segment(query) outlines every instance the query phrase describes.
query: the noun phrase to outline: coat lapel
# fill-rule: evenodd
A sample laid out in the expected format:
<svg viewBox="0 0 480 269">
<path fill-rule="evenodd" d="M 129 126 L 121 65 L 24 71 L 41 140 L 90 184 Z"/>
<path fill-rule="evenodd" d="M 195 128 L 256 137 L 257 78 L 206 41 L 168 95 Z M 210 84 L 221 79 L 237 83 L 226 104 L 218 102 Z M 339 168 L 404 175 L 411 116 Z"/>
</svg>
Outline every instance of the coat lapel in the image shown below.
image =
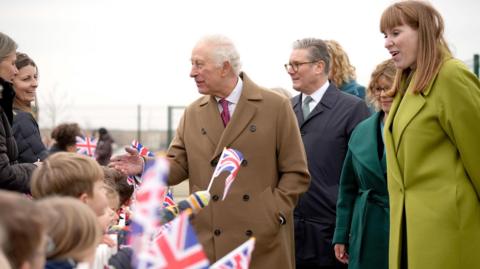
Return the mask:
<svg viewBox="0 0 480 269">
<path fill-rule="evenodd" d="M 381 118 L 382 113 L 378 112 L 371 117 L 366 120 L 361 125 L 357 126 L 358 130 L 355 130 L 355 135 L 352 136 L 349 142 L 349 148 L 357 161 L 366 169 L 370 171 L 377 176 L 380 182 L 384 182 L 385 175 L 386 171 L 383 166 L 378 156 L 378 145 L 377 141 L 383 141 L 378 138 L 378 130 Z"/>
<path fill-rule="evenodd" d="M 339 92 L 339 90 L 331 83 L 320 101 L 311 112 L 309 116 L 306 120 L 304 120 L 300 126 L 300 128 L 308 122 L 320 114 L 326 109 L 330 109 L 333 107 L 337 100 Z M 299 95 L 300 100 L 299 101 L 298 106 L 300 110 L 300 115 L 303 120 L 303 113 L 301 109 L 301 95 Z"/>
<path fill-rule="evenodd" d="M 243 81 L 243 86 L 242 93 L 233 115 L 229 123 L 220 136 L 213 156 L 211 160 L 213 160 L 220 155 L 224 147 L 230 147 L 235 140 L 248 126 L 257 111 L 257 107 L 254 103 L 263 99 L 260 88 L 256 85 L 242 72 L 240 75 Z M 220 118 L 220 125 L 222 123 Z M 217 107 L 217 113 L 219 113 Z M 222 129 L 223 125 L 221 125 Z"/>
<path fill-rule="evenodd" d="M 201 107 L 200 113 L 205 114 L 204 116 L 198 117 L 203 128 L 202 132 L 206 132 L 205 133 L 209 140 L 212 144 L 215 149 L 224 131 L 223 121 L 222 122 L 216 100 L 215 100 L 214 96 L 205 96 L 200 104 L 200 109 Z"/>
<path fill-rule="evenodd" d="M 411 89 L 409 87 L 399 104 L 393 120 L 393 137 L 395 148 L 395 152 L 397 152 L 404 132 L 406 128 L 409 124 L 422 108 L 425 103 L 425 99 L 421 93 L 417 94 L 412 93 Z"/>
</svg>

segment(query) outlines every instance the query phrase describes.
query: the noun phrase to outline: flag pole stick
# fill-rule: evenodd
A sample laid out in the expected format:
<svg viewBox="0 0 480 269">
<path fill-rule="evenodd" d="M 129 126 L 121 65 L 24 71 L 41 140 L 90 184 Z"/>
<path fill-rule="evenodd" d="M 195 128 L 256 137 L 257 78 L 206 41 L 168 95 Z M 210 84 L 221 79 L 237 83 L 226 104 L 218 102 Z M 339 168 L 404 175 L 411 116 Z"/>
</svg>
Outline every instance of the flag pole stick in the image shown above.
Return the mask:
<svg viewBox="0 0 480 269">
<path fill-rule="evenodd" d="M 212 185 L 213 181 L 215 177 L 214 176 L 215 173 L 214 173 L 211 178 L 210 182 L 208 186 L 207 191 L 208 192 L 210 193 L 210 189 Z"/>
</svg>

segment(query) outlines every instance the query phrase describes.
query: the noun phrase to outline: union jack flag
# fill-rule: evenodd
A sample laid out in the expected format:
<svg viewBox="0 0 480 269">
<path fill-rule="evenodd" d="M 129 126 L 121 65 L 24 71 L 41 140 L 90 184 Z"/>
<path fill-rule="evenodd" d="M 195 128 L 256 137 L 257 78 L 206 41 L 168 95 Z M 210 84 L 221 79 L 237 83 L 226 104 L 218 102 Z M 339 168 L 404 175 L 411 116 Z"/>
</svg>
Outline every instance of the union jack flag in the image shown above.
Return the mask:
<svg viewBox="0 0 480 269">
<path fill-rule="evenodd" d="M 168 188 L 168 190 L 165 196 L 163 203 L 163 207 L 165 207 L 172 206 L 176 204 L 173 197 L 173 193 L 171 188 Z"/>
<path fill-rule="evenodd" d="M 147 169 L 143 175 L 143 183 L 136 192 L 131 225 L 131 230 L 129 240 L 135 253 L 135 261 L 137 264 L 137 268 L 147 268 L 140 265 L 150 264 L 146 261 L 152 259 L 148 246 L 156 230 L 161 227 L 159 216 L 159 210 L 165 198 L 166 190 L 165 182 L 169 172 L 168 161 L 162 158 L 157 158 L 153 164 Z"/>
<path fill-rule="evenodd" d="M 155 155 L 140 143 L 136 140 L 133 140 L 131 144 L 131 147 L 137 150 L 140 156 L 148 156 L 152 157 L 155 156 Z"/>
<path fill-rule="evenodd" d="M 210 269 L 248 269 L 251 259 L 251 255 L 254 249 L 255 242 L 255 238 L 252 237 L 241 245 L 219 260 L 210 267 Z"/>
<path fill-rule="evenodd" d="M 242 162 L 244 158 L 243 157 L 242 153 L 237 150 L 229 148 L 224 148 L 224 149 L 219 160 L 212 177 L 218 177 L 222 172 L 227 171 L 229 174 L 225 180 L 225 187 L 223 195 L 222 200 L 224 200 L 232 184 L 235 179 Z"/>
<path fill-rule="evenodd" d="M 201 245 L 197 240 L 195 233 L 188 219 L 190 212 L 184 212 L 172 221 L 170 229 L 166 229 L 164 233 L 155 239 L 154 249 L 157 259 L 154 268 L 158 268 L 181 269 L 186 268 L 191 269 L 204 268 L 208 268 L 209 262 L 205 254 Z"/>
<path fill-rule="evenodd" d="M 77 153 L 78 153 L 92 157 L 94 157 L 97 141 L 94 137 L 84 136 L 77 136 L 76 139 L 76 143 Z"/>
</svg>

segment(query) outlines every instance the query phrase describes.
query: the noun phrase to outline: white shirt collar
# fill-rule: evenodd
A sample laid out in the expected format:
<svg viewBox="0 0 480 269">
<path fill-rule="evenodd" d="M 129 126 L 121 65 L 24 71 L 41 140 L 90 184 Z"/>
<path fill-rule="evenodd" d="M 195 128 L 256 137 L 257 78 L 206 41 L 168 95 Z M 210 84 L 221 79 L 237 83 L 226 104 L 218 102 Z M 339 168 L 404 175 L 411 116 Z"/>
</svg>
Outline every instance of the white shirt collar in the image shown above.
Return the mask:
<svg viewBox="0 0 480 269">
<path fill-rule="evenodd" d="M 324 95 L 330 84 L 328 80 L 320 87 L 320 88 L 310 95 L 312 97 L 313 101 L 314 104 L 318 104 L 320 102 Z M 302 104 L 308 95 L 304 94 L 302 94 Z"/>
<path fill-rule="evenodd" d="M 230 95 L 225 98 L 229 103 L 230 104 L 237 104 L 240 98 L 242 92 L 243 86 L 243 82 L 241 78 L 239 76 L 236 85 L 230 94 Z M 217 101 L 217 102 L 222 98 L 215 96 L 215 97 L 215 98 Z"/>
</svg>

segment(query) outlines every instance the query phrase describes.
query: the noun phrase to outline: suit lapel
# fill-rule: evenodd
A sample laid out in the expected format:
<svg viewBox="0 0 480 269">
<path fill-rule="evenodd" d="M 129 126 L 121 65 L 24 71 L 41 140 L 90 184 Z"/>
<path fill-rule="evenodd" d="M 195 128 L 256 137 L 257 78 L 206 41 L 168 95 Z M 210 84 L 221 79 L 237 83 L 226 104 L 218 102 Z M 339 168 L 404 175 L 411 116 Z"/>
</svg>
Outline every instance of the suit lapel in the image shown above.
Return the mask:
<svg viewBox="0 0 480 269">
<path fill-rule="evenodd" d="M 302 104 L 301 99 L 302 101 L 302 94 L 299 94 L 292 99 L 292 104 L 294 112 L 296 116 L 299 127 L 300 125 L 301 127 L 304 121 L 303 117 Z"/>
</svg>

